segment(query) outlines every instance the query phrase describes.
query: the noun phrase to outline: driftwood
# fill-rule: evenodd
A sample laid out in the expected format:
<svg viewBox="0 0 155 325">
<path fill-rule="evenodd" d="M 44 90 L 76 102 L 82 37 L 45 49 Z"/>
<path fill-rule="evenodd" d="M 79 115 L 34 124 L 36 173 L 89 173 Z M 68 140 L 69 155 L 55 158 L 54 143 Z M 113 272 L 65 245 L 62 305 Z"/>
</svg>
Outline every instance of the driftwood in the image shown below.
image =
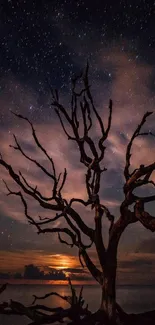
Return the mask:
<svg viewBox="0 0 155 325">
<path fill-rule="evenodd" d="M 79 296 L 77 296 L 76 291 L 73 287 L 69 278 L 69 284 L 71 291 L 71 296 L 64 296 L 54 292 L 49 293 L 43 296 L 39 296 L 33 295 L 34 298 L 31 306 L 26 306 L 16 301 L 10 300 L 10 302 L 4 302 L 0 304 L 0 314 L 9 315 L 14 315 L 25 316 L 31 321 L 29 325 L 53 324 L 57 322 L 63 323 L 64 322 L 71 325 L 132 325 L 153 325 L 155 321 L 155 310 L 143 313 L 135 314 L 127 314 L 116 302 L 116 307 L 117 313 L 115 322 L 109 321 L 105 312 L 100 310 L 93 313 L 88 309 L 88 305 L 84 306 L 85 302 L 82 296 L 83 287 L 81 288 Z M 65 309 L 61 307 L 51 308 L 41 304 L 35 304 L 38 300 L 42 300 L 47 298 L 51 296 L 56 296 L 66 301 L 71 307 Z M 0 287 L 0 295 L 7 288 L 7 284 Z"/>
<path fill-rule="evenodd" d="M 31 306 L 24 306 L 23 304 L 16 301 L 10 300 L 10 302 L 4 302 L 0 304 L 0 314 L 11 315 L 25 315 L 33 322 L 29 323 L 32 325 L 45 324 L 52 324 L 56 322 L 63 322 L 63 318 L 67 318 L 74 322 L 79 322 L 82 317 L 87 316 L 92 314 L 88 309 L 88 305 L 84 306 L 85 301 L 82 296 L 83 286 L 80 291 L 79 296 L 77 296 L 76 292 L 71 283 L 69 278 L 69 284 L 71 291 L 71 296 L 64 296 L 59 294 L 55 292 L 52 292 L 41 297 L 34 295 L 34 299 Z M 69 308 L 65 309 L 61 307 L 51 308 L 41 304 L 36 304 L 35 305 L 36 301 L 48 298 L 48 297 L 52 296 L 56 296 L 66 301 L 70 306 Z M 7 288 L 7 283 L 0 288 L 0 294 Z"/>
</svg>

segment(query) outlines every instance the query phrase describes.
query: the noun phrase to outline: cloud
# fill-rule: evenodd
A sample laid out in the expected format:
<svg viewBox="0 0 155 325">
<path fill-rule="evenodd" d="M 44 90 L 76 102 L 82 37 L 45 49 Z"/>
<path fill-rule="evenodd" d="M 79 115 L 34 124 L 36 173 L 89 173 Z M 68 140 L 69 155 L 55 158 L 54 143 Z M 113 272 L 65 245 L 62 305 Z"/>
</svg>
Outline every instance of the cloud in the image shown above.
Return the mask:
<svg viewBox="0 0 155 325">
<path fill-rule="evenodd" d="M 63 271 L 76 274 L 82 274 L 80 273 L 84 274 L 88 274 L 88 271 L 87 271 L 82 268 L 66 268 L 61 270 L 65 270 Z"/>
<path fill-rule="evenodd" d="M 93 92 L 97 94 L 98 107 L 104 120 L 107 118 L 108 110 L 108 98 L 112 97 L 114 104 L 114 111 L 111 130 L 109 135 L 104 163 L 108 170 L 103 176 L 101 186 L 101 198 L 103 203 L 108 206 L 113 213 L 119 216 L 119 205 L 123 197 L 123 187 L 124 181 L 123 170 L 125 163 L 125 150 L 131 136 L 146 110 L 154 110 L 154 101 L 150 88 L 150 84 L 153 72 L 152 67 L 142 62 L 134 60 L 134 53 L 121 51 L 119 45 L 106 49 L 105 47 L 96 58 L 102 78 L 96 79 L 96 74 L 93 75 Z M 5 160 L 12 164 L 16 171 L 21 171 L 33 187 L 37 186 L 41 193 L 46 196 L 51 196 L 52 190 L 52 181 L 39 169 L 33 164 L 24 159 L 20 154 L 9 147 L 13 142 L 11 134 L 15 133 L 25 152 L 31 157 L 35 158 L 51 172 L 52 168 L 46 157 L 35 146 L 29 125 L 24 121 L 20 121 L 7 112 L 10 108 L 24 115 L 31 116 L 39 138 L 42 144 L 53 158 L 57 169 L 57 173 L 63 172 L 65 167 L 68 173 L 66 184 L 63 191 L 64 196 L 68 199 L 75 197 L 86 199 L 85 176 L 85 170 L 79 161 L 79 153 L 75 144 L 67 140 L 55 115 L 48 109 L 41 113 L 37 109 L 38 101 L 30 89 L 23 93 L 23 86 L 12 77 L 5 83 L 10 83 L 10 91 L 8 97 L 5 92 L 1 98 L 3 120 L 0 135 L 0 148 Z M 7 237 L 11 231 L 8 225 L 14 221 L 12 233 L 12 250 L 24 250 L 24 256 L 20 268 L 25 258 L 31 263 L 35 253 L 31 253 L 32 248 L 36 254 L 35 261 L 41 263 L 39 252 L 47 257 L 41 262 L 50 267 L 50 258 L 52 258 L 52 265 L 58 265 L 62 263 L 62 259 L 53 256 L 62 252 L 64 256 L 71 254 L 66 246 L 58 244 L 57 236 L 42 236 L 38 236 L 30 226 L 25 224 L 26 222 L 22 205 L 18 197 L 7 197 L 3 194 L 5 190 L 2 184 L 0 195 L 1 214 L 5 219 L 0 225 L 3 236 L 1 249 L 6 253 L 9 249 L 10 242 Z M 134 169 L 142 163 L 147 164 L 155 160 L 155 155 L 152 149 L 153 141 L 149 138 L 138 138 L 133 146 L 131 162 Z M 149 235 L 139 223 L 129 228 L 122 237 L 121 242 L 124 251 L 129 246 L 132 250 L 143 237 L 147 239 Z M 33 200 L 27 198 L 30 215 L 35 218 L 39 215 L 46 217 L 53 217 L 55 213 L 43 209 Z M 84 209 L 79 205 L 74 205 L 86 223 L 93 226 L 94 222 L 93 213 L 89 208 Z M 4 168 L 0 167 L 0 179 L 4 178 L 11 188 L 17 188 L 8 175 Z M 100 133 L 98 124 L 94 120 L 93 137 L 96 142 Z M 153 118 L 149 118 L 145 130 L 153 128 Z M 103 219 L 104 231 L 108 229 L 109 225 L 107 220 Z M 128 262 L 126 270 L 134 269 L 134 260 L 132 264 Z M 32 105 L 33 114 L 28 114 L 27 107 Z M 111 76 L 108 82 L 105 77 L 110 70 Z M 54 225 L 64 225 L 63 217 L 59 222 Z M 63 94 L 66 103 L 68 99 L 67 94 Z M 46 105 L 50 98 L 45 98 Z M 126 269 L 122 263 L 121 270 Z M 105 93 L 102 92 L 106 83 Z M 148 194 L 146 189 L 143 194 Z M 15 269 L 15 261 L 12 265 Z M 3 252 L 3 263 L 5 254 Z M 133 236 L 131 244 L 131 234 Z M 45 117 L 46 113 L 49 120 Z M 22 235 L 17 237 L 18 233 Z"/>
<path fill-rule="evenodd" d="M 37 265 L 37 266 L 47 270 L 47 269 L 54 268 L 58 269 L 73 268 L 79 268 L 80 264 L 76 256 L 71 255 L 63 254 L 63 249 L 61 254 L 55 254 L 54 252 L 55 250 L 53 245 L 51 245 L 51 252 L 53 247 L 53 254 L 52 254 L 41 249 L 36 249 L 36 246 L 34 249 L 28 250 L 30 249 L 25 250 L 21 249 L 22 250 L 14 250 L 6 251 L 1 249 L 0 254 L 1 271 L 5 272 L 16 271 L 23 271 L 25 265 L 32 264 Z M 7 260 L 6 258 L 7 255 Z"/>
<path fill-rule="evenodd" d="M 147 254 L 147 253 L 150 254 L 154 254 L 151 256 L 154 256 L 155 252 L 155 238 L 148 238 L 150 239 L 146 239 L 141 242 L 137 248 L 137 252 Z M 153 237 L 155 236 L 150 236 Z"/>
<path fill-rule="evenodd" d="M 67 181 L 64 190 L 64 194 L 67 199 L 69 199 L 74 196 L 77 197 L 82 197 L 82 198 L 86 196 L 86 191 L 83 185 L 83 173 L 82 169 L 75 169 L 73 164 L 71 164 L 70 159 L 70 150 L 69 152 L 70 145 L 69 143 L 60 130 L 60 126 L 53 126 L 52 131 L 52 142 L 51 137 L 50 127 L 41 124 L 37 126 L 37 131 L 39 128 L 38 137 L 42 144 L 53 158 L 56 168 L 57 176 L 60 172 L 64 172 L 64 168 L 67 168 L 68 174 Z M 1 139 L 0 143 L 1 147 L 1 150 L 4 154 L 4 159 L 14 167 L 17 172 L 20 170 L 33 187 L 37 186 L 43 195 L 47 196 L 51 196 L 52 190 L 52 180 L 33 164 L 27 160 L 19 153 L 10 148 L 9 147 L 9 143 L 13 143 L 11 136 L 3 131 L 1 134 Z M 46 168 L 50 172 L 52 172 L 52 167 L 45 156 L 34 146 L 34 142 L 32 142 L 32 138 L 30 128 L 27 127 L 23 129 L 21 125 L 18 130 L 14 129 L 11 130 L 11 133 L 15 133 L 20 144 L 22 143 L 22 147 L 27 155 L 36 160 Z M 18 218 L 17 203 L 16 205 L 17 200 L 14 196 L 14 200 L 9 200 L 4 198 L 4 194 L 1 193 L 1 208 L 5 214 L 9 214 L 10 209 L 12 209 L 12 217 Z M 0 167 L 0 174 L 1 178 L 3 177 L 11 188 L 15 188 L 11 179 L 8 175 L 4 168 Z M 34 211 L 37 203 L 33 202 L 32 206 L 34 206 L 33 212 Z M 74 185 L 76 182 L 76 190 Z M 45 213 L 48 215 L 49 211 Z M 14 205 L 15 211 L 14 211 L 13 207 Z M 23 140 L 23 135 L 25 140 Z"/>
</svg>

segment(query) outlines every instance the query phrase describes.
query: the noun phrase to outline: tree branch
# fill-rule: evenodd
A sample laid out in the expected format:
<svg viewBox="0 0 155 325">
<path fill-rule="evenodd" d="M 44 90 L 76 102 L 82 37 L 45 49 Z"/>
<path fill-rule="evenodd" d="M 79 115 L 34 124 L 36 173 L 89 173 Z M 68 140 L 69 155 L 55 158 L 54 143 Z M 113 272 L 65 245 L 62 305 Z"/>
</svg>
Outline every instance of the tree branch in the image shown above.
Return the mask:
<svg viewBox="0 0 155 325">
<path fill-rule="evenodd" d="M 84 248 L 81 247 L 80 249 L 80 253 L 82 256 L 84 260 L 85 264 L 87 267 L 89 271 L 99 284 L 102 285 L 103 279 L 102 272 L 98 269 L 97 268 L 92 261 Z"/>
<path fill-rule="evenodd" d="M 49 203 L 45 202 L 37 195 L 37 191 L 28 189 L 21 181 L 20 177 L 16 174 L 10 164 L 9 166 L 3 159 L 0 159 L 0 164 L 4 166 L 9 172 L 10 175 L 18 185 L 22 188 L 25 193 L 32 197 L 37 201 L 38 201 L 43 208 L 55 211 L 61 211 L 63 212 L 65 208 L 63 200 L 57 200 L 57 204 L 56 205 Z M 91 237 L 90 238 L 92 242 L 94 237 L 94 233 L 93 229 L 92 229 L 85 224 L 79 215 L 72 207 L 68 207 L 67 210 L 67 212 L 76 223 L 83 233 L 89 237 Z M 12 194 L 17 194 L 13 192 Z"/>
<path fill-rule="evenodd" d="M 104 267 L 106 259 L 106 252 L 105 247 L 103 242 L 102 229 L 102 223 L 103 209 L 101 207 L 99 202 L 98 201 L 95 205 L 95 237 L 94 241 L 96 248 L 98 256 L 100 263 L 101 266 L 103 271 L 104 271 Z"/>
<path fill-rule="evenodd" d="M 30 157 L 24 152 L 17 139 L 15 135 L 13 135 L 14 137 L 14 141 L 15 139 L 16 146 L 10 145 L 10 147 L 16 149 L 14 150 L 19 150 L 24 157 L 28 160 L 32 162 L 44 172 L 44 173 L 55 181 L 56 181 L 56 179 L 54 175 L 48 172 L 46 168 L 39 163 L 34 159 Z"/>
<path fill-rule="evenodd" d="M 37 136 L 34 128 L 33 125 L 28 118 L 22 116 L 22 115 L 14 113 L 16 112 L 11 111 L 12 113 L 13 114 L 20 119 L 26 120 L 29 124 L 31 126 L 33 138 L 34 138 L 35 142 L 42 152 L 43 152 L 50 162 L 52 166 L 54 176 L 56 179 L 56 173 L 54 163 L 52 158 L 50 157 L 45 149 L 41 144 Z"/>
<path fill-rule="evenodd" d="M 129 167 L 130 167 L 131 150 L 133 142 L 137 136 L 138 137 L 140 134 L 141 136 L 140 131 L 143 125 L 145 124 L 147 117 L 148 117 L 154 112 L 146 112 L 143 117 L 140 123 L 133 134 L 131 138 L 127 147 L 126 154 L 126 163 L 124 171 L 124 175 L 127 182 L 130 177 Z M 146 134 L 148 134 L 147 132 Z"/>
<path fill-rule="evenodd" d="M 122 213 L 120 217 L 113 225 L 110 232 L 109 237 L 109 241 L 107 251 L 107 253 L 109 253 L 112 260 L 112 255 L 116 256 L 117 249 L 120 238 L 122 234 L 126 228 L 129 224 L 136 223 L 138 220 L 134 212 L 131 212 L 127 207 L 123 207 L 121 211 Z"/>
<path fill-rule="evenodd" d="M 136 218 L 142 223 L 145 228 L 151 230 L 153 233 L 155 230 L 155 217 L 151 216 L 149 213 L 144 210 L 144 204 L 145 200 L 138 200 L 135 205 L 134 210 Z"/>
</svg>

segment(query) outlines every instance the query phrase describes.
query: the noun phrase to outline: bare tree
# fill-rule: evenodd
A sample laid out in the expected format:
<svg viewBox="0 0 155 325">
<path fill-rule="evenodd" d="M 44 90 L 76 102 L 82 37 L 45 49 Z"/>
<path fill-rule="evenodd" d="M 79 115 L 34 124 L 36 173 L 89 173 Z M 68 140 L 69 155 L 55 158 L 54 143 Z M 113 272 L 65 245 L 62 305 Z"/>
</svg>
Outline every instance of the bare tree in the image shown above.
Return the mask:
<svg viewBox="0 0 155 325">
<path fill-rule="evenodd" d="M 85 71 L 78 76 L 72 79 L 71 110 L 65 108 L 65 107 L 60 101 L 58 91 L 51 88 L 52 104 L 61 124 L 63 130 L 68 139 L 76 143 L 79 151 L 80 161 L 85 167 L 86 171 L 85 176 L 85 183 L 87 194 L 87 200 L 73 198 L 69 201 L 64 198 L 62 192 L 66 182 L 67 174 L 66 168 L 63 175 L 57 175 L 56 168 L 53 160 L 42 145 L 38 138 L 33 125 L 28 118 L 22 116 L 14 113 L 18 118 L 26 121 L 30 126 L 36 146 L 42 151 L 51 165 L 52 172 L 48 170 L 36 160 L 32 158 L 24 151 L 14 134 L 15 145 L 11 147 L 17 150 L 28 160 L 32 162 L 46 174 L 53 181 L 52 197 L 46 197 L 39 191 L 37 187 L 30 185 L 27 180 L 21 172 L 17 173 L 1 156 L 0 163 L 7 170 L 11 177 L 19 186 L 20 190 L 16 191 L 11 190 L 5 182 L 8 191 L 8 195 L 14 195 L 19 196 L 23 204 L 26 218 L 30 224 L 36 227 L 38 234 L 43 233 L 57 233 L 60 242 L 68 245 L 77 247 L 81 264 L 86 266 L 93 277 L 99 284 L 102 291 L 102 295 L 99 310 L 104 312 L 112 323 L 116 318 L 116 314 L 123 312 L 116 301 L 116 281 L 117 259 L 117 250 L 119 241 L 122 234 L 129 224 L 139 222 L 146 228 L 152 231 L 155 231 L 155 218 L 145 211 L 145 204 L 155 200 L 155 195 L 145 197 L 141 197 L 134 194 L 134 190 L 148 184 L 155 185 L 150 179 L 152 173 L 155 169 L 155 162 L 147 166 L 139 165 L 132 173 L 130 169 L 131 151 L 134 140 L 140 136 L 152 135 L 152 132 L 143 132 L 142 128 L 148 118 L 153 112 L 146 112 L 131 138 L 127 146 L 126 153 L 126 161 L 124 169 L 124 176 L 125 180 L 123 189 L 124 193 L 124 199 L 120 206 L 120 216 L 115 222 L 115 217 L 111 214 L 107 207 L 101 203 L 101 198 L 100 189 L 102 174 L 106 171 L 106 167 L 102 167 L 106 148 L 104 144 L 108 137 L 111 126 L 113 104 L 111 99 L 109 102 L 109 115 L 106 128 L 96 108 L 90 88 L 88 76 L 88 71 L 89 67 L 87 63 Z M 57 212 L 54 218 L 44 219 L 40 217 L 37 222 L 29 213 L 27 203 L 24 193 L 28 195 L 39 203 L 42 208 Z M 94 228 L 89 227 L 84 221 L 74 207 L 74 203 L 79 203 L 85 207 L 90 206 L 94 217 Z M 106 217 L 110 222 L 108 244 L 106 248 L 103 238 L 102 222 L 102 217 Z M 97 143 L 93 139 L 90 134 L 94 120 L 98 121 L 101 136 Z M 100 264 L 99 268 L 94 264 L 89 254 L 88 250 L 93 244 L 95 247 L 97 256 Z M 52 223 L 63 217 L 68 226 L 64 227 L 52 227 Z M 86 245 L 82 239 L 82 233 L 90 240 L 90 244 Z M 77 85 L 82 84 L 82 89 L 77 92 Z M 79 110 L 83 119 L 79 122 Z M 81 135 L 80 127 L 83 126 L 83 134 Z M 66 234 L 69 238 L 70 242 L 66 241 Z M 66 125 L 66 121 L 69 126 L 70 134 Z M 134 211 L 130 208 L 134 205 Z"/>
</svg>

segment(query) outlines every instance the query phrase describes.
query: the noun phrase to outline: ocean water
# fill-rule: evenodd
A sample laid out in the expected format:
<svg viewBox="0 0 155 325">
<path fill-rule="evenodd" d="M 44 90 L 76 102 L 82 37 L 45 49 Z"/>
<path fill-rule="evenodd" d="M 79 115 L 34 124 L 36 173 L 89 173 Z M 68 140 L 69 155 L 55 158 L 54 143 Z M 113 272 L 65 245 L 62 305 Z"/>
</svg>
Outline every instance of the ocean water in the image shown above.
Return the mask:
<svg viewBox="0 0 155 325">
<path fill-rule="evenodd" d="M 126 312 L 132 313 L 132 312 L 136 313 L 150 310 L 155 309 L 155 286 L 119 286 L 117 289 L 117 300 L 118 302 Z M 10 299 L 18 301 L 26 305 L 32 304 L 33 298 L 33 294 L 38 296 L 42 296 L 48 293 L 53 291 L 57 292 L 62 295 L 70 295 L 70 288 L 66 285 L 10 285 L 0 296 L 0 304 L 4 301 L 8 301 Z M 88 304 L 90 310 L 94 311 L 98 309 L 99 305 L 101 292 L 99 286 L 93 285 L 84 285 L 83 296 Z M 0 325 L 26 325 L 30 323 L 30 320 L 21 316 L 12 316 L 0 315 Z M 69 305 L 59 298 L 53 296 L 43 300 L 39 300 L 39 302 L 51 307 L 57 307 L 59 306 L 66 307 Z M 80 286 L 75 286 L 78 293 L 80 289 Z"/>
</svg>

